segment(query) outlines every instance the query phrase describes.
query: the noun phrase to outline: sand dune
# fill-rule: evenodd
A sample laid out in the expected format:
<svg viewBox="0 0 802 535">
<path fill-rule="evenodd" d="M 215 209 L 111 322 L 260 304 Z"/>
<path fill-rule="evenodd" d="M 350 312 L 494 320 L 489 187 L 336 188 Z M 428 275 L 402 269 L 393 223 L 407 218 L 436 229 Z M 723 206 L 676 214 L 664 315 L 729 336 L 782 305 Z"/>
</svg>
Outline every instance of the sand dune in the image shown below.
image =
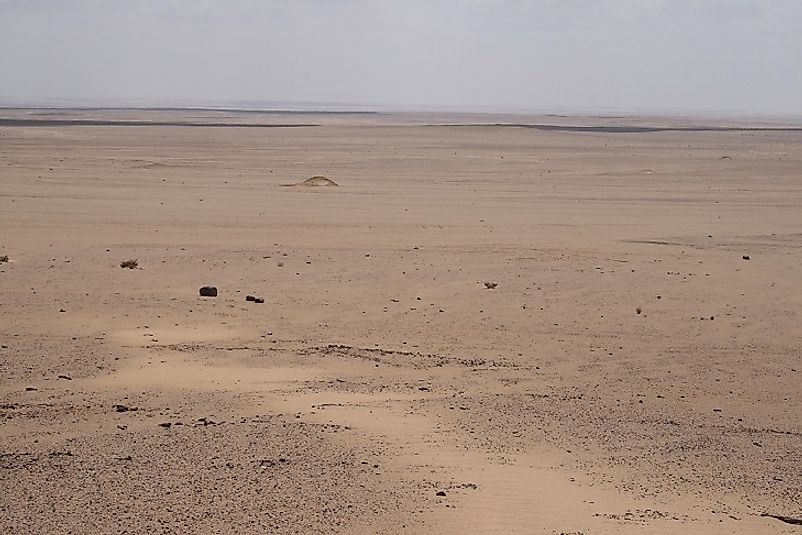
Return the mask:
<svg viewBox="0 0 802 535">
<path fill-rule="evenodd" d="M 340 185 L 335 182 L 323 176 L 318 175 L 309 178 L 300 182 L 295 183 L 291 184 L 284 184 L 285 186 L 298 187 L 336 187 Z"/>
</svg>

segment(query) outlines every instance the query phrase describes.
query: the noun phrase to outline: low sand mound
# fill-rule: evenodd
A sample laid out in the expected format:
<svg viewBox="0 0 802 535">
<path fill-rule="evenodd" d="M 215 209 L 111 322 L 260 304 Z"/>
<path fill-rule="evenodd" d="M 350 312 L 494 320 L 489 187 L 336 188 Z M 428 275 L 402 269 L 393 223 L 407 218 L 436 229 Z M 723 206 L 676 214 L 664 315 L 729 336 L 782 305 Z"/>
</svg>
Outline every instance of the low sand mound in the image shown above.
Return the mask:
<svg viewBox="0 0 802 535">
<path fill-rule="evenodd" d="M 323 176 L 314 176 L 301 182 L 293 184 L 287 184 L 284 186 L 305 187 L 335 187 L 339 186 L 337 183 Z"/>
</svg>

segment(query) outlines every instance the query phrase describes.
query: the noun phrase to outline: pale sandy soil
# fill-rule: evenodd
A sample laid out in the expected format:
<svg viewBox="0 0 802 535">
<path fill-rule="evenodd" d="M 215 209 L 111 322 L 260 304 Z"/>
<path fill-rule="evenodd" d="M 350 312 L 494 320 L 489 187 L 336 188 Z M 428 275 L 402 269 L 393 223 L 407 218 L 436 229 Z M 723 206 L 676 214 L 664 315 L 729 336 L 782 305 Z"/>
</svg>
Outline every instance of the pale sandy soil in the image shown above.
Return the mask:
<svg viewBox="0 0 802 535">
<path fill-rule="evenodd" d="M 295 128 L 151 126 L 0 126 L 0 254 L 10 258 L 0 269 L 0 533 L 420 533 L 575 534 L 800 533 L 802 528 L 761 514 L 802 516 L 802 131 L 575 132 L 505 127 L 423 126 L 438 124 L 510 123 L 615 126 L 738 126 L 744 122 L 685 119 L 382 115 L 268 115 L 215 112 L 36 112 L 0 110 L 0 117 L 319 125 Z M 324 174 L 340 187 L 282 187 Z M 217 285 L 218 298 L 198 298 L 199 286 Z M 244 301 L 250 293 L 265 297 L 264 305 Z M 125 259 L 138 259 L 138 269 L 119 268 Z"/>
</svg>

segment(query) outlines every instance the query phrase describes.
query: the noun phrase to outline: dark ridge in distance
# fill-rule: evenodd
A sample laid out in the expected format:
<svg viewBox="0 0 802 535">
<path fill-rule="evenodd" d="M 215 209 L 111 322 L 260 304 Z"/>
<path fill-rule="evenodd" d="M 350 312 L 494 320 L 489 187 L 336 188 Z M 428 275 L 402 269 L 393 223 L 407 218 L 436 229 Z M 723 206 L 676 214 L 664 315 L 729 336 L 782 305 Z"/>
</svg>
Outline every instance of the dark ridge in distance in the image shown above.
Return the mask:
<svg viewBox="0 0 802 535">
<path fill-rule="evenodd" d="M 29 106 L 0 106 L 0 110 L 18 111 L 35 110 L 41 114 L 51 112 L 55 114 L 61 112 L 135 112 L 139 111 L 158 112 L 166 111 L 177 112 L 220 112 L 242 114 L 291 115 L 377 115 L 381 112 L 364 110 L 298 110 L 276 109 L 241 108 L 207 107 L 81 107 L 51 107 Z"/>
<path fill-rule="evenodd" d="M 186 122 L 182 121 L 160 121 L 126 120 L 60 119 L 48 119 L 0 118 L 0 126 L 15 127 L 47 127 L 70 126 L 120 126 L 139 127 L 143 126 L 172 127 L 254 128 L 286 128 L 313 127 L 322 125 L 309 123 L 287 124 L 245 123 Z"/>
<path fill-rule="evenodd" d="M 669 132 L 802 132 L 802 127 L 751 127 L 725 126 L 671 127 L 649 126 L 625 126 L 621 125 L 603 126 L 575 126 L 565 125 L 531 124 L 501 123 L 487 124 L 429 124 L 421 126 L 436 127 L 493 127 L 526 128 L 547 131 L 557 131 L 579 133 L 646 133 Z"/>
</svg>

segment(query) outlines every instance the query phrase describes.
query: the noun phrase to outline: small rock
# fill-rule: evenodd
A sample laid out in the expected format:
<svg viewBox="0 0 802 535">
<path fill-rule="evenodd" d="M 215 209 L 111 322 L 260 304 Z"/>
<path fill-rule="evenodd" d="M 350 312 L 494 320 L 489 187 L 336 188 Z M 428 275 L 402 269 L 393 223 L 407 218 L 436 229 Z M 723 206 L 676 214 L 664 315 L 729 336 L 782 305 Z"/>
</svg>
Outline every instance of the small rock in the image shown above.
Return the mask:
<svg viewBox="0 0 802 535">
<path fill-rule="evenodd" d="M 200 296 L 205 297 L 217 297 L 218 291 L 216 287 L 212 286 L 204 286 L 199 289 Z"/>
<path fill-rule="evenodd" d="M 444 497 L 446 496 L 446 492 L 444 491 L 438 491 L 437 493 L 436 491 L 436 496 L 440 497 Z"/>
<path fill-rule="evenodd" d="M 743 255 L 742 258 L 744 260 L 749 260 L 751 259 L 749 255 Z"/>
<path fill-rule="evenodd" d="M 202 417 L 197 419 L 194 425 L 197 426 L 201 426 L 218 425 L 218 423 L 206 417 Z"/>
<path fill-rule="evenodd" d="M 58 379 L 72 380 L 73 379 L 69 376 L 64 374 L 60 374 L 59 376 L 58 374 Z"/>
<path fill-rule="evenodd" d="M 264 298 L 258 296 L 252 295 L 247 295 L 245 300 L 250 302 L 259 303 L 264 303 Z"/>
<path fill-rule="evenodd" d="M 38 389 L 34 387 L 28 386 L 30 387 L 26 387 L 25 390 L 26 392 L 37 391 Z"/>
<path fill-rule="evenodd" d="M 166 428 L 170 428 L 172 425 L 172 423 L 168 422 L 164 422 L 157 424 L 161 427 Z"/>
<path fill-rule="evenodd" d="M 484 282 L 484 285 L 486 289 L 493 289 L 497 288 L 498 284 L 499 283 L 493 282 Z"/>
<path fill-rule="evenodd" d="M 131 407 L 124 405 L 120 404 L 116 404 L 112 406 L 114 410 L 119 413 L 131 411 L 136 411 L 139 409 L 136 407 Z"/>
<path fill-rule="evenodd" d="M 768 517 L 773 518 L 788 524 L 797 525 L 802 525 L 802 518 L 793 517 L 782 515 L 778 515 L 766 513 L 762 513 L 761 516 L 764 517 Z"/>
</svg>

